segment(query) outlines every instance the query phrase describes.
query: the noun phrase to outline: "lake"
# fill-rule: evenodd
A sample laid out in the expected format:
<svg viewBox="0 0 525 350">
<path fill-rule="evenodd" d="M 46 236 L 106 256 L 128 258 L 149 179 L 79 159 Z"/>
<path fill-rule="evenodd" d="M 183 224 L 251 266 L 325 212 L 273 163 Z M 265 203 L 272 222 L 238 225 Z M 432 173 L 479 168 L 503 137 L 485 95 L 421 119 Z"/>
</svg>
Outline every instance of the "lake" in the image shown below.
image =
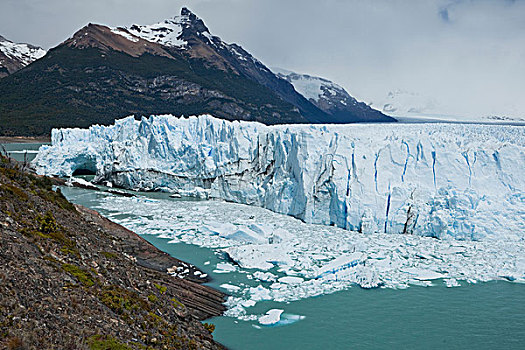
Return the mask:
<svg viewBox="0 0 525 350">
<path fill-rule="evenodd" d="M 283 322 L 276 326 L 262 326 L 254 319 L 244 321 L 234 317 L 219 317 L 206 321 L 216 324 L 214 335 L 217 340 L 232 349 L 348 349 L 359 348 L 382 349 L 400 348 L 407 349 L 522 349 L 525 342 L 525 285 L 501 281 L 471 283 L 461 282 L 461 287 L 447 288 L 444 283 L 434 283 L 431 287 L 411 286 L 405 289 L 382 288 L 366 290 L 356 286 L 337 292 L 292 301 L 280 302 L 269 300 L 258 301 L 255 306 L 249 308 L 250 314 L 262 314 L 271 309 L 284 309 L 283 319 L 290 322 Z M 178 258 L 192 263 L 211 277 L 209 285 L 227 291 L 223 286 L 255 286 L 249 270 L 237 268 L 231 271 L 218 271 L 218 265 L 231 263 L 218 249 L 202 247 L 156 233 L 141 235 L 159 248 Z M 77 188 L 62 188 L 63 193 L 70 201 L 98 210 L 102 214 L 128 227 L 138 220 L 137 214 L 119 213 L 118 207 L 109 210 L 107 200 L 114 195 Z M 10 144 L 5 147 L 18 160 L 23 153 L 17 151 L 38 149 L 38 144 L 22 145 Z M 158 201 L 173 201 L 165 193 L 139 193 L 140 197 Z M 152 224 L 146 217 L 150 214 L 146 209 L 143 213 L 142 232 L 150 231 L 154 233 L 159 227 L 147 227 Z M 180 206 L 189 205 L 187 200 L 179 200 Z M 233 204 L 221 203 L 226 207 Z"/>
</svg>

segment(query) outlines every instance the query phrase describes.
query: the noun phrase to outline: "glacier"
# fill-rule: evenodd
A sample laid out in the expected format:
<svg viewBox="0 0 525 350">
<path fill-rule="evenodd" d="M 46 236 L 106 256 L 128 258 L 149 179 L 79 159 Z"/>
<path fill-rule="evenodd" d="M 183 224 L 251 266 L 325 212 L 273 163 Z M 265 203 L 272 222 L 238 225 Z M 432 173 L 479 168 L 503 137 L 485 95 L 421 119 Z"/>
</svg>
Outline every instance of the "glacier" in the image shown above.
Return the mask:
<svg viewBox="0 0 525 350">
<path fill-rule="evenodd" d="M 289 125 L 267 126 L 253 122 L 226 121 L 207 115 L 177 118 L 169 114 L 136 119 L 132 116 L 117 121 L 111 126 L 92 126 L 87 129 L 56 129 L 52 131 L 52 144 L 43 146 L 32 163 L 39 174 L 71 177 L 79 168 L 96 172 L 95 182 L 109 182 L 115 186 L 137 190 L 158 190 L 187 194 L 196 193 L 200 196 L 262 207 L 278 213 L 290 215 L 307 223 L 330 225 L 363 233 L 394 233 L 464 240 L 499 239 L 525 239 L 525 127 L 517 126 L 458 124 L 361 124 L 339 125 Z"/>
</svg>

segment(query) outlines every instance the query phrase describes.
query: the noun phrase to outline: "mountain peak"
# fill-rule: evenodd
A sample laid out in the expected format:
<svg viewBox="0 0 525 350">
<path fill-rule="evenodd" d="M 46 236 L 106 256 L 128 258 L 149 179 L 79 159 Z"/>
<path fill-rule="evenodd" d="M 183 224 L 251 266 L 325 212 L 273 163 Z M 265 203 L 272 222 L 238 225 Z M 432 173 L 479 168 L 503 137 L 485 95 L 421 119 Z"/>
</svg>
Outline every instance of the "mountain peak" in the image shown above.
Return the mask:
<svg viewBox="0 0 525 350">
<path fill-rule="evenodd" d="M 192 34 L 203 35 L 207 37 L 211 37 L 208 29 L 202 20 L 187 8 L 183 7 L 179 15 L 151 25 L 133 25 L 127 29 L 132 34 L 143 39 L 163 45 L 182 48 L 187 47 L 187 40 Z"/>
<path fill-rule="evenodd" d="M 185 19 L 186 28 L 189 29 L 191 28 L 194 31 L 200 33 L 209 32 L 208 28 L 207 28 L 202 19 L 201 19 L 190 10 L 186 7 L 181 8 L 181 16 L 180 14 L 181 19 Z"/>
<path fill-rule="evenodd" d="M 192 16 L 197 17 L 193 12 L 186 7 L 183 7 L 181 10 L 181 11 L 180 15 L 183 16 L 189 16 L 187 17 Z"/>
<path fill-rule="evenodd" d="M 278 77 L 287 81 L 293 85 L 294 89 L 321 110 L 333 116 L 335 122 L 363 121 L 367 122 L 372 121 L 377 121 L 390 122 L 395 120 L 371 108 L 364 103 L 358 101 L 353 97 L 341 86 L 327 79 L 306 74 L 302 74 L 279 68 L 272 68 L 272 70 Z"/>
</svg>

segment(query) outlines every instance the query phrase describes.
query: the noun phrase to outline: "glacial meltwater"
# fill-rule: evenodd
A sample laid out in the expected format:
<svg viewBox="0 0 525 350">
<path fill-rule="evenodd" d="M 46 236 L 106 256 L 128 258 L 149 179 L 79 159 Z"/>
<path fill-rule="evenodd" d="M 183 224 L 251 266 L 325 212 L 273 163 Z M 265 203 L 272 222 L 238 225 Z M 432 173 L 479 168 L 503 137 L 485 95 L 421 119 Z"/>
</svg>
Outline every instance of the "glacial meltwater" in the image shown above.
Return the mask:
<svg viewBox="0 0 525 350">
<path fill-rule="evenodd" d="M 264 209 L 219 201 L 198 201 L 187 198 L 171 198 L 165 193 L 135 193 L 136 197 L 123 197 L 105 192 L 77 188 L 61 187 L 62 192 L 71 201 L 91 208 L 140 234 L 154 245 L 176 257 L 194 264 L 213 279 L 209 284 L 230 294 L 228 315 L 205 321 L 215 324 L 214 338 L 231 349 L 348 349 L 359 348 L 382 349 L 400 348 L 407 349 L 522 349 L 525 341 L 525 285 L 515 281 L 523 281 L 524 240 L 511 242 L 470 242 L 401 235 L 365 235 L 325 226 L 306 224 L 290 217 L 270 212 Z M 7 146 L 11 156 L 22 161 L 25 149 L 36 150 L 38 145 L 11 145 Z M 356 255 L 367 264 L 351 265 Z M 381 288 L 363 289 L 359 285 L 369 286 L 378 282 Z M 325 275 L 327 271 L 334 274 L 329 279 Z M 35 154 L 28 153 L 27 161 Z"/>
<path fill-rule="evenodd" d="M 257 298 L 254 307 L 244 299 L 246 315 L 240 319 L 234 315 L 218 317 L 207 321 L 216 324 L 214 335 L 217 340 L 232 349 L 319 349 L 323 347 L 333 349 L 369 348 L 440 349 L 444 348 L 509 349 L 521 349 L 525 340 L 525 286 L 520 283 L 514 283 L 501 280 L 485 282 L 459 281 L 459 287 L 448 288 L 442 279 L 436 279 L 422 287 L 411 283 L 409 287 L 365 289 L 355 285 L 333 290 L 325 289 L 328 294 L 296 290 L 305 296 L 286 295 L 286 290 L 276 294 L 282 302 Z M 179 230 L 188 219 L 186 231 L 195 230 L 191 219 L 179 216 L 166 217 L 166 222 L 158 222 L 152 207 L 147 207 L 147 203 L 161 202 L 163 208 L 191 206 L 199 216 L 215 215 L 210 207 L 206 207 L 210 212 L 199 211 L 198 207 L 215 201 L 192 201 L 170 198 L 165 193 L 137 193 L 137 198 L 120 197 L 106 193 L 76 188 L 61 188 L 64 195 L 73 202 L 95 209 L 111 219 L 135 230 L 154 245 L 176 257 L 194 264 L 213 279 L 209 285 L 235 295 L 249 294 L 255 286 L 264 285 L 268 290 L 273 283 L 252 277 L 260 270 L 243 268 L 231 261 L 219 247 L 207 248 L 194 244 L 188 244 L 189 239 L 167 235 L 168 230 Z M 272 309 L 283 310 L 279 322 L 270 326 L 261 325 L 259 318 Z M 140 218 L 134 211 L 120 209 L 128 205 L 132 208 L 138 202 L 145 205 Z M 219 202 L 226 212 L 237 212 L 239 204 Z M 243 206 L 250 218 L 265 209 Z M 271 269 L 267 271 L 278 279 L 281 274 L 277 269 Z M 174 227 L 169 220 L 179 220 L 182 225 Z M 196 243 L 203 238 L 193 237 L 191 241 Z M 203 246 L 211 246 L 210 242 L 201 242 Z M 314 231 L 318 225 L 310 225 Z M 280 214 L 268 213 L 273 217 Z M 289 217 L 282 216 L 285 222 Z"/>
<path fill-rule="evenodd" d="M 0 144 L 0 149 L 6 152 L 8 156 L 20 162 L 31 162 L 36 156 L 40 147 L 46 143 L 7 143 L 5 144 Z"/>
</svg>

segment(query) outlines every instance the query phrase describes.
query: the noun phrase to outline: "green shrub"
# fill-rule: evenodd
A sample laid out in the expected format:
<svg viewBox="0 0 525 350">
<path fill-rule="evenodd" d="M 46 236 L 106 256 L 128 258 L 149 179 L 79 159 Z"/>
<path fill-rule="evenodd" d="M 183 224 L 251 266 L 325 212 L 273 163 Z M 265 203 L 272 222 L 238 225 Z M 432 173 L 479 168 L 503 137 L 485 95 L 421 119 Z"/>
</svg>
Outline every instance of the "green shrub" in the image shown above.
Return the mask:
<svg viewBox="0 0 525 350">
<path fill-rule="evenodd" d="M 116 313 L 122 315 L 129 311 L 140 309 L 150 309 L 146 301 L 141 299 L 139 295 L 135 292 L 125 289 L 115 285 L 106 287 L 99 295 L 99 300 L 105 305 Z"/>
<path fill-rule="evenodd" d="M 58 228 L 58 226 L 54 217 L 50 211 L 49 211 L 43 216 L 38 215 L 37 220 L 39 227 L 39 231 L 44 234 L 48 235 L 52 233 L 57 232 Z"/>
<path fill-rule="evenodd" d="M 0 184 L 0 189 L 7 194 L 11 195 L 23 201 L 27 201 L 28 199 L 28 195 L 21 189 L 15 186 L 8 184 Z"/>
<path fill-rule="evenodd" d="M 110 336 L 95 335 L 89 338 L 88 343 L 91 350 L 131 350 L 132 348 L 125 344 Z"/>
<path fill-rule="evenodd" d="M 215 329 L 215 325 L 210 323 L 203 323 L 204 327 L 211 333 L 213 333 Z"/>
<path fill-rule="evenodd" d="M 175 308 L 179 307 L 183 307 L 184 305 L 179 301 L 175 298 L 172 298 L 171 300 Z"/>
<path fill-rule="evenodd" d="M 160 284 L 155 283 L 154 286 L 158 289 L 161 294 L 163 294 L 167 291 L 167 287 L 159 285 Z"/>
<path fill-rule="evenodd" d="M 115 259 L 119 256 L 116 253 L 103 251 L 102 254 L 103 255 L 108 259 Z"/>
<path fill-rule="evenodd" d="M 85 271 L 74 265 L 64 263 L 63 265 L 62 263 L 62 268 L 67 272 L 77 278 L 78 281 L 84 285 L 84 286 L 89 287 L 93 286 L 95 283 L 92 278 L 91 274 L 88 273 L 90 272 Z"/>
</svg>

